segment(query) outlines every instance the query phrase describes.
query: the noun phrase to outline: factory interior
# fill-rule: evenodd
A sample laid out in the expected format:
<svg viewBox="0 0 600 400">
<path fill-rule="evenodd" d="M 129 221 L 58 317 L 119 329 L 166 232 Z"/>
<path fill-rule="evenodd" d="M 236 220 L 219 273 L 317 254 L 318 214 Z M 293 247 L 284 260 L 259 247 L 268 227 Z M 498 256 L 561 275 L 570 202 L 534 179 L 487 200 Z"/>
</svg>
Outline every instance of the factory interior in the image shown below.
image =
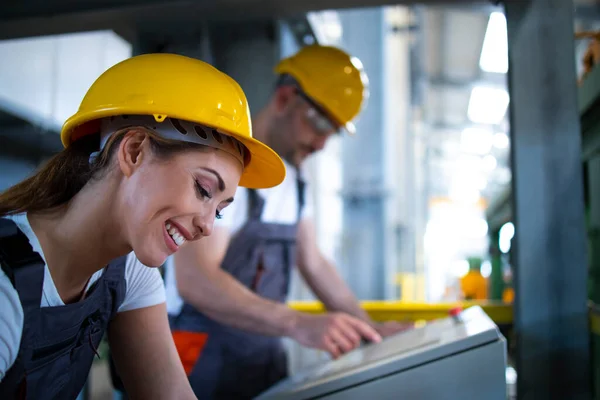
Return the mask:
<svg viewBox="0 0 600 400">
<path fill-rule="evenodd" d="M 308 348 L 285 338 L 291 377 L 260 398 L 397 399 L 600 399 L 600 118 L 593 117 L 600 106 L 600 7 L 596 0 L 449 1 L 333 0 L 218 0 L 99 0 L 95 1 L 25 0 L 0 3 L 0 191 L 17 184 L 63 148 L 59 134 L 64 121 L 76 111 L 88 88 L 100 74 L 121 61 L 144 53 L 173 53 L 203 60 L 231 76 L 244 89 L 252 115 L 266 105 L 275 83 L 274 64 L 313 43 L 339 47 L 356 58 L 368 76 L 368 97 L 356 121 L 356 136 L 336 135 L 303 165 L 314 210 L 317 242 L 374 321 L 413 321 L 415 329 L 333 361 L 327 352 Z M 108 345 L 103 341 L 79 400 L 121 399 L 113 390 L 107 362 Z M 295 269 L 287 300 L 290 307 L 313 315 L 325 309 Z M 466 329 L 453 325 L 462 316 Z"/>
</svg>

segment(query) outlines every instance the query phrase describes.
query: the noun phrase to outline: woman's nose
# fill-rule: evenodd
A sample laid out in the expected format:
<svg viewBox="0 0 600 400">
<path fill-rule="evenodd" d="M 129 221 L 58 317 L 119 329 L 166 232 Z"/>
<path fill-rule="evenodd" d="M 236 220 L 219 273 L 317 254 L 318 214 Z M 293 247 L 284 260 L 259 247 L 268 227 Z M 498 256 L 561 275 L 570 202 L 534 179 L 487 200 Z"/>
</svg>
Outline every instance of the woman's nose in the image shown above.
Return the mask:
<svg viewBox="0 0 600 400">
<path fill-rule="evenodd" d="M 210 236 L 212 232 L 213 228 L 214 220 L 214 216 L 210 215 L 197 215 L 194 220 L 194 224 L 199 234 L 198 238 L 203 237 Z"/>
</svg>

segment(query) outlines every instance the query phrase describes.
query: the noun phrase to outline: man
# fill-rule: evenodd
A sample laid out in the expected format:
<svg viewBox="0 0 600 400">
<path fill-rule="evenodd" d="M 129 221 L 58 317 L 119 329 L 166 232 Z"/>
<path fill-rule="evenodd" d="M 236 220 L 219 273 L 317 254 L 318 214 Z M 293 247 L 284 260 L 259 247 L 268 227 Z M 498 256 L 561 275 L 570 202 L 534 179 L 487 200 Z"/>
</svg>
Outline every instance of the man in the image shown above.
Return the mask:
<svg viewBox="0 0 600 400">
<path fill-rule="evenodd" d="M 327 351 L 335 358 L 359 346 L 362 340 L 375 341 L 404 328 L 399 323 L 377 324 L 368 317 L 332 265 L 317 248 L 314 226 L 310 220 L 311 206 L 304 203 L 304 185 L 298 174 L 299 167 L 308 156 L 324 148 L 327 139 L 340 130 L 353 132 L 352 119 L 359 113 L 367 92 L 367 78 L 358 61 L 337 48 L 313 45 L 280 62 L 276 69 L 279 79 L 270 101 L 253 120 L 254 136 L 275 150 L 286 161 L 287 177 L 279 187 L 260 191 L 238 189 L 234 203 L 223 211 L 223 218 L 216 222 L 211 236 L 182 248 L 166 266 L 167 301 L 173 335 L 183 363 L 195 392 L 199 397 L 225 399 L 252 398 L 286 376 L 287 364 L 284 350 L 278 337 L 291 337 L 303 345 Z M 307 283 L 330 312 L 324 315 L 310 315 L 296 312 L 285 305 L 291 269 L 296 264 Z"/>
</svg>

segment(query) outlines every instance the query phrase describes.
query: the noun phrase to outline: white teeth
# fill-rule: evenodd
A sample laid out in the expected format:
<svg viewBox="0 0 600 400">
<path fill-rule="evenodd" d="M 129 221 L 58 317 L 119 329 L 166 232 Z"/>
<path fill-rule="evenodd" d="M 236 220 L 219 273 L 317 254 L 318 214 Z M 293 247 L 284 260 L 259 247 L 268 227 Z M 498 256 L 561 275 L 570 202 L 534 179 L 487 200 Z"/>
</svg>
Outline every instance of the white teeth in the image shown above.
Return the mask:
<svg viewBox="0 0 600 400">
<path fill-rule="evenodd" d="M 177 230 L 177 228 L 169 223 L 165 223 L 165 227 L 167 231 L 177 245 L 178 246 L 180 246 L 186 241 L 182 234 Z"/>
<path fill-rule="evenodd" d="M 174 236 L 174 240 L 177 245 L 180 246 L 185 242 L 185 239 L 183 237 L 179 236 L 175 237 Z"/>
</svg>

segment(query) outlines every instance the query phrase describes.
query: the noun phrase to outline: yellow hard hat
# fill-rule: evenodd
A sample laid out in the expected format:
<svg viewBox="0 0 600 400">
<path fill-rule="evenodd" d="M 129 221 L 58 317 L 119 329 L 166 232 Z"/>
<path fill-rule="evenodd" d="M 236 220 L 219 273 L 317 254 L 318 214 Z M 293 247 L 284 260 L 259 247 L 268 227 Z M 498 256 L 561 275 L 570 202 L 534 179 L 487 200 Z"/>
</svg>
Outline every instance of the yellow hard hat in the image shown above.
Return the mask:
<svg viewBox="0 0 600 400">
<path fill-rule="evenodd" d="M 285 167 L 279 156 L 269 147 L 252 137 L 251 119 L 246 97 L 240 86 L 232 78 L 206 63 L 199 60 L 178 55 L 161 53 L 136 56 L 123 61 L 106 70 L 92 85 L 82 101 L 78 111 L 64 123 L 61 133 L 61 140 L 65 147 L 82 136 L 99 132 L 102 118 L 124 115 L 152 115 L 158 124 L 168 118 L 173 118 L 203 125 L 217 130 L 236 139 L 246 147 L 250 155 L 240 180 L 240 186 L 251 188 L 266 188 L 276 186 L 282 182 L 285 176 Z"/>
<path fill-rule="evenodd" d="M 354 127 L 352 120 L 359 114 L 364 101 L 368 96 L 368 79 L 361 62 L 356 57 L 352 57 L 343 51 L 335 47 L 316 44 L 304 47 L 296 54 L 279 62 L 275 69 L 276 74 L 289 74 L 300 84 L 302 91 L 332 116 L 336 123 L 346 128 L 347 132 L 354 133 Z"/>
</svg>

